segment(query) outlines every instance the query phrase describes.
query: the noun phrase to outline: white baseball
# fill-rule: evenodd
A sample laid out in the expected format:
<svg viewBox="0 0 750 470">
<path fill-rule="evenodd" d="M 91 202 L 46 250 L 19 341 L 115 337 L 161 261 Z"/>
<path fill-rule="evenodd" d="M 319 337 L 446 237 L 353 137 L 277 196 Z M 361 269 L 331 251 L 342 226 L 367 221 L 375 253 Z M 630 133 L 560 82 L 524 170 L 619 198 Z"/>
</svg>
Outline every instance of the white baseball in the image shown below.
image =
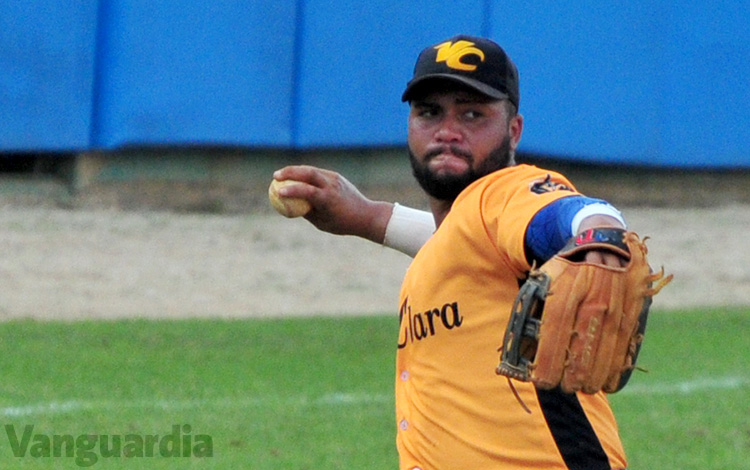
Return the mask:
<svg viewBox="0 0 750 470">
<path fill-rule="evenodd" d="M 281 197 L 278 193 L 278 190 L 283 187 L 302 183 L 292 180 L 285 180 L 281 181 L 273 179 L 269 187 L 269 199 L 273 208 L 282 215 L 289 218 L 301 217 L 307 214 L 313 208 L 307 200 L 300 198 Z"/>
</svg>

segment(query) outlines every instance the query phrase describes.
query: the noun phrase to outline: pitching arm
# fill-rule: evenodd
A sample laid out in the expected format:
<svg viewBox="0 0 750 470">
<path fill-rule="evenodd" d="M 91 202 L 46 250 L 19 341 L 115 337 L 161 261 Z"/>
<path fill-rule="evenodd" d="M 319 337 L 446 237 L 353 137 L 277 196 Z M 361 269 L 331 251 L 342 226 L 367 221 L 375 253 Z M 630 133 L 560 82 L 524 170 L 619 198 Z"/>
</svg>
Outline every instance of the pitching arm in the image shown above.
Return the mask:
<svg viewBox="0 0 750 470">
<path fill-rule="evenodd" d="M 299 165 L 286 167 L 274 172 L 274 179 L 278 181 L 290 180 L 297 183 L 278 188 L 278 196 L 285 198 L 300 199 L 308 202 L 312 208 L 303 216 L 318 229 L 332 234 L 357 236 L 399 251 L 413 257 L 435 230 L 435 223 L 431 213 L 414 209 L 395 203 L 369 200 L 350 182 L 339 173 L 311 166 Z"/>
<path fill-rule="evenodd" d="M 433 215 L 429 212 L 419 210 L 400 205 L 396 202 L 386 228 L 383 245 L 414 257 L 419 250 L 435 231 L 436 227 Z"/>
</svg>

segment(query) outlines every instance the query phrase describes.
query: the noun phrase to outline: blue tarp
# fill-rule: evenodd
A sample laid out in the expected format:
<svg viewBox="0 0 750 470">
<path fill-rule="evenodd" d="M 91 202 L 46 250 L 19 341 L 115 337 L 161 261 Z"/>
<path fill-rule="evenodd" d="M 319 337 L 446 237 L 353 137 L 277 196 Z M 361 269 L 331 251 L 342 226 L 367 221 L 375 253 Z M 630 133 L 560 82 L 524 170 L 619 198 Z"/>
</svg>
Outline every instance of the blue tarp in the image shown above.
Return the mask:
<svg viewBox="0 0 750 470">
<path fill-rule="evenodd" d="M 309 0 L 182 2 L 154 2 L 142 0 L 83 1 L 66 4 L 49 0 L 30 0 L 0 5 L 0 152 L 111 150 L 129 146 L 206 145 L 296 149 L 391 146 L 404 144 L 407 106 L 399 101 L 417 54 L 426 45 L 458 33 L 489 36 L 501 44 L 517 62 L 521 75 L 521 110 L 526 122 L 520 151 L 586 161 L 682 167 L 750 167 L 750 83 L 750 7 L 743 1 L 693 1 L 689 2 L 588 0 L 555 4 L 458 0 L 453 2 L 374 0 L 370 2 Z"/>
</svg>

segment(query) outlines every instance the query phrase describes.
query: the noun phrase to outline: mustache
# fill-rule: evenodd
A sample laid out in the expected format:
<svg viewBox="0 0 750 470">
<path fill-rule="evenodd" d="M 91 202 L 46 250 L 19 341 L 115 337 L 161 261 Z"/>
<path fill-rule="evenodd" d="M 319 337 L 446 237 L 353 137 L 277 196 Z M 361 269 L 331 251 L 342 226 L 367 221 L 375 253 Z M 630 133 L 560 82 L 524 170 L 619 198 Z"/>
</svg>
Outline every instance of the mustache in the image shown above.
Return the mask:
<svg viewBox="0 0 750 470">
<path fill-rule="evenodd" d="M 442 145 L 444 146 L 437 147 L 425 153 L 424 157 L 425 163 L 436 157 L 444 153 L 448 153 L 448 151 L 452 154 L 456 156 L 460 157 L 470 162 L 474 161 L 473 160 L 473 155 L 469 152 L 459 148 L 453 145 Z"/>
</svg>

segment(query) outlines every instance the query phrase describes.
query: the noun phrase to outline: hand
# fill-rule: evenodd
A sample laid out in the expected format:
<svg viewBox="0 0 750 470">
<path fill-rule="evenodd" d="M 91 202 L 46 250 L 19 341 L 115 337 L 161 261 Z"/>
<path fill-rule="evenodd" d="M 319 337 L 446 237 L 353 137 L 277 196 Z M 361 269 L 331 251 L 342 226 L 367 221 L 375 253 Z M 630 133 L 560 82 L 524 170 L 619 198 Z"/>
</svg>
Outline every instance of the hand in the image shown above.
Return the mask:
<svg viewBox="0 0 750 470">
<path fill-rule="evenodd" d="M 281 180 L 292 179 L 306 184 L 288 186 L 280 190 L 280 195 L 284 197 L 292 197 L 306 199 L 312 206 L 312 210 L 304 217 L 317 228 L 328 233 L 343 235 L 355 235 L 377 243 L 383 243 L 386 227 L 393 210 L 393 205 L 387 202 L 373 201 L 367 198 L 348 180 L 336 172 L 311 166 L 288 166 L 273 173 L 274 179 Z"/>
<path fill-rule="evenodd" d="M 585 261 L 591 263 L 599 264 L 611 267 L 625 267 L 629 261 L 620 256 L 611 252 L 602 250 L 591 250 L 585 254 Z"/>
<path fill-rule="evenodd" d="M 591 263 L 599 264 L 612 267 L 623 267 L 627 266 L 628 260 L 612 252 L 604 250 L 591 250 L 585 254 L 585 261 Z M 625 228 L 616 218 L 604 215 L 594 215 L 583 219 L 579 227 L 579 233 L 594 227 L 608 227 Z"/>
</svg>

